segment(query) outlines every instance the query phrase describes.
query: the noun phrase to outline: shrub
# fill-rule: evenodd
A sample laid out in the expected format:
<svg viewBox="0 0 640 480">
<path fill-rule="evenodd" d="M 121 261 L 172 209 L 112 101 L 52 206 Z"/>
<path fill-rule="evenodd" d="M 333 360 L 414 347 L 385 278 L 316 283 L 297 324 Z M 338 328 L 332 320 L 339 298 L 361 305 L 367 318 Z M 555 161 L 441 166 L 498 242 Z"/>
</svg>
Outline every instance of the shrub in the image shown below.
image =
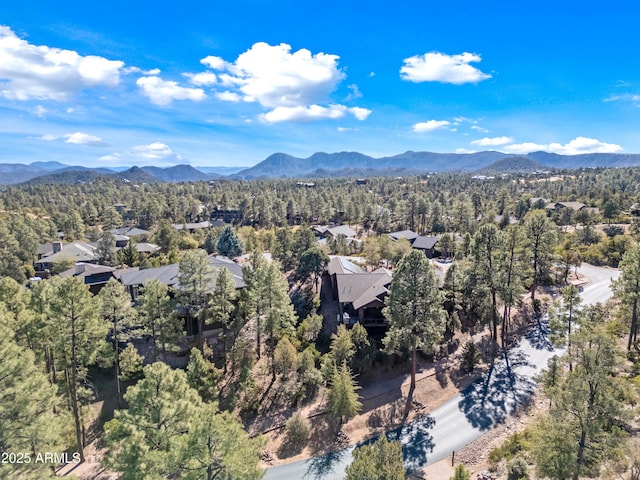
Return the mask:
<svg viewBox="0 0 640 480">
<path fill-rule="evenodd" d="M 310 434 L 311 426 L 310 421 L 298 412 L 291 417 L 289 419 L 286 424 L 286 437 L 285 442 L 292 451 L 299 452 L 305 447 Z"/>
</svg>

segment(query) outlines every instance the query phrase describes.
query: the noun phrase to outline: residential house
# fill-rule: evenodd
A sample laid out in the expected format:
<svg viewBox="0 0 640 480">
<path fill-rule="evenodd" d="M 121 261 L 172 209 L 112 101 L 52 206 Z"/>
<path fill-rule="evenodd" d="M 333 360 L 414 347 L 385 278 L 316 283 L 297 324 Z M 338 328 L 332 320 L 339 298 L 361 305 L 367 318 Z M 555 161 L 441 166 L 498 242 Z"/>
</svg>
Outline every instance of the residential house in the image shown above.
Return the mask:
<svg viewBox="0 0 640 480">
<path fill-rule="evenodd" d="M 412 248 L 423 251 L 428 258 L 433 258 L 436 252 L 435 248 L 437 244 L 441 238 L 441 236 L 437 235 L 435 236 L 418 236 L 414 239 L 412 244 Z"/>
<path fill-rule="evenodd" d="M 397 241 L 401 239 L 405 239 L 412 243 L 419 235 L 411 230 L 402 230 L 404 231 L 400 231 L 389 233 L 388 235 L 392 240 Z"/>
<path fill-rule="evenodd" d="M 153 279 L 158 280 L 169 287 L 172 294 L 181 289 L 178 279 L 178 273 L 179 263 L 153 268 L 123 272 L 120 276 L 120 280 L 131 295 L 133 300 L 137 301 L 140 290 L 147 282 Z M 226 257 L 214 256 L 209 257 L 211 266 L 215 268 L 226 268 L 232 275 L 235 283 L 236 289 L 244 288 L 245 285 L 242 267 Z M 198 333 L 198 326 L 195 319 L 185 319 L 187 334 L 192 335 Z"/>
<path fill-rule="evenodd" d="M 89 263 L 98 263 L 97 248 L 93 245 L 80 241 L 64 244 L 60 241 L 55 241 L 50 244 L 41 245 L 38 250 L 38 258 L 34 265 L 36 272 L 47 272 L 52 269 L 55 263 L 66 261 Z"/>
<path fill-rule="evenodd" d="M 63 278 L 74 277 L 82 279 L 84 283 L 88 285 L 92 294 L 96 295 L 108 282 L 111 278 L 118 280 L 123 272 L 137 271 L 138 267 L 119 270 L 113 267 L 92 264 L 90 263 L 78 262 L 75 266 L 68 270 L 61 273 L 59 276 Z"/>
<path fill-rule="evenodd" d="M 343 319 L 355 319 L 365 326 L 386 326 L 386 321 L 382 313 L 386 296 L 389 292 L 388 287 L 392 279 L 391 271 L 381 268 L 369 273 L 335 273 L 340 314 Z"/>
</svg>

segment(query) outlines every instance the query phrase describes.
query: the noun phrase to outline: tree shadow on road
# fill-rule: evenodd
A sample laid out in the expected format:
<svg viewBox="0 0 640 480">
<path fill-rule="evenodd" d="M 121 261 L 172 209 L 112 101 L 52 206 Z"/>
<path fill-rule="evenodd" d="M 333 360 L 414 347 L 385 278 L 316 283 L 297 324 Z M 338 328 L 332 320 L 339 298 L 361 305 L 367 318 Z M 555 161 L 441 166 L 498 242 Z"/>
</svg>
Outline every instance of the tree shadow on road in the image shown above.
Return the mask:
<svg viewBox="0 0 640 480">
<path fill-rule="evenodd" d="M 536 322 L 527 332 L 524 336 L 535 349 L 553 351 L 554 347 L 549 338 L 550 330 L 548 315 L 541 318 L 538 318 Z"/>
<path fill-rule="evenodd" d="M 528 404 L 535 389 L 535 384 L 532 379 L 515 371 L 519 368 L 529 366 L 528 358 L 521 350 L 515 349 L 506 353 L 503 359 L 493 364 L 485 375 L 473 383 L 462 392 L 462 399 L 459 403 L 460 408 L 473 426 L 482 430 L 487 430 L 504 421 L 507 416 L 519 408 Z"/>
<path fill-rule="evenodd" d="M 392 441 L 397 440 L 402 443 L 402 450 L 406 471 L 412 471 L 420 469 L 427 465 L 427 457 L 433 450 L 435 445 L 430 431 L 434 428 L 436 422 L 434 418 L 429 415 L 427 415 L 395 430 L 386 433 L 388 440 Z"/>
<path fill-rule="evenodd" d="M 343 449 L 337 451 L 331 452 L 318 456 L 312 458 L 307 462 L 309 466 L 303 478 L 317 479 L 319 480 L 325 478 L 334 471 L 334 469 L 349 452 L 349 449 Z"/>
</svg>

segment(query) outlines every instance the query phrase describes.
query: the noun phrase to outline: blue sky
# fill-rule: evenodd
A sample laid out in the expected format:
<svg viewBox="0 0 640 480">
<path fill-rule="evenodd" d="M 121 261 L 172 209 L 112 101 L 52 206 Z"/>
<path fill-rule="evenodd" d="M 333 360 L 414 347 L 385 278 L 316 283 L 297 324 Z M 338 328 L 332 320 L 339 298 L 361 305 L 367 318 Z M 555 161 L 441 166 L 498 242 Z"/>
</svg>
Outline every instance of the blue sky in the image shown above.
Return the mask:
<svg viewBox="0 0 640 480">
<path fill-rule="evenodd" d="M 640 42 L 637 38 L 640 10 L 630 1 L 607 2 L 399 1 L 313 1 L 161 2 L 148 0 L 97 2 L 35 0 L 0 6 L 0 164 L 51 160 L 90 166 L 153 165 L 254 165 L 276 151 L 306 157 L 316 152 L 357 151 L 377 157 L 408 151 L 463 152 L 494 150 L 517 153 L 541 150 L 569 154 L 600 152 L 640 153 Z"/>
</svg>

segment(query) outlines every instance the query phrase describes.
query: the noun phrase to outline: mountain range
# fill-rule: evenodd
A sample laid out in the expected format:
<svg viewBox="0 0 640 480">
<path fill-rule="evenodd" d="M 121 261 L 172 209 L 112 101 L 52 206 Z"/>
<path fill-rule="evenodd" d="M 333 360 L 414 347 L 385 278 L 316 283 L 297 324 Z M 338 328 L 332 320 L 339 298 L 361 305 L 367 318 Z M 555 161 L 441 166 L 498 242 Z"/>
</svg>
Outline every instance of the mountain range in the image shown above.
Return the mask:
<svg viewBox="0 0 640 480">
<path fill-rule="evenodd" d="M 576 155 L 563 155 L 539 151 L 524 155 L 512 155 L 495 151 L 487 151 L 463 154 L 408 151 L 398 155 L 376 158 L 358 152 L 316 153 L 306 158 L 299 158 L 283 153 L 275 153 L 252 167 L 243 169 L 236 167 L 195 167 L 188 165 L 177 165 L 163 168 L 152 166 L 124 168 L 120 167 L 103 167 L 91 168 L 48 161 L 34 162 L 30 164 L 0 164 L 0 184 L 31 183 L 73 183 L 90 181 L 102 177 L 110 177 L 137 183 L 172 182 L 189 182 L 228 179 L 234 180 L 264 178 L 302 178 L 407 175 L 429 172 L 458 171 L 485 173 L 509 173 L 561 169 L 640 166 L 640 154 L 595 153 Z"/>
</svg>

